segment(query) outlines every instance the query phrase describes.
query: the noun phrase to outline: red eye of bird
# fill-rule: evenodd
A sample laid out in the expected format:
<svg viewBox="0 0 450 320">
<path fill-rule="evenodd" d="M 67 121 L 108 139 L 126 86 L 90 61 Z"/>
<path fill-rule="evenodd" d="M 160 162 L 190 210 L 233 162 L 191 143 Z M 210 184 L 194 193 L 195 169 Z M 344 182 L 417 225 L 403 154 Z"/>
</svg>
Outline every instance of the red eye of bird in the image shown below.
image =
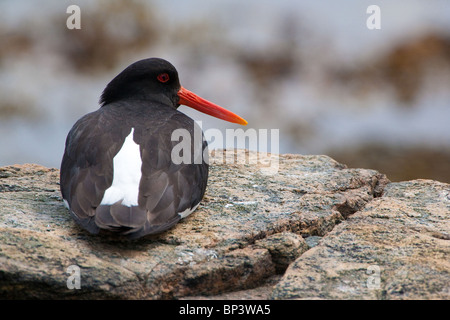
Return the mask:
<svg viewBox="0 0 450 320">
<path fill-rule="evenodd" d="M 166 83 L 169 79 L 169 75 L 166 73 L 162 73 L 157 76 L 158 81 L 163 82 L 161 83 Z"/>
</svg>

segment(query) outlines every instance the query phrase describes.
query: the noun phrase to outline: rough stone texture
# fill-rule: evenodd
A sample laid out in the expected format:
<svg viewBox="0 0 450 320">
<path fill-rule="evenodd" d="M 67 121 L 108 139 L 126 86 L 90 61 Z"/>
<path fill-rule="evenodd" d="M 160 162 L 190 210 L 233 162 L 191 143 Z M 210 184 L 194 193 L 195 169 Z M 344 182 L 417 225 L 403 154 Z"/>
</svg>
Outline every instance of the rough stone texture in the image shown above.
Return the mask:
<svg viewBox="0 0 450 320">
<path fill-rule="evenodd" d="M 272 262 L 274 263 L 277 273 L 283 273 L 289 265 L 291 263 L 297 258 L 309 249 L 309 247 L 305 240 L 299 235 L 289 232 L 280 232 L 282 233 L 273 234 L 263 239 L 255 241 L 255 247 L 263 248 L 268 250 L 272 258 Z"/>
<path fill-rule="evenodd" d="M 162 234 L 132 241 L 105 233 L 98 236 L 91 235 L 76 225 L 63 205 L 60 196 L 58 182 L 59 171 L 35 165 L 17 165 L 0 168 L 0 298 L 52 298 L 69 299 L 94 298 L 151 299 L 188 298 L 256 299 L 319 298 L 449 298 L 448 247 L 449 186 L 438 182 L 420 181 L 390 184 L 385 176 L 373 170 L 349 169 L 326 156 L 272 155 L 270 161 L 279 160 L 277 174 L 268 175 L 270 169 L 257 153 L 249 152 L 244 162 L 241 158 L 229 164 L 221 164 L 222 153 L 212 154 L 209 187 L 199 209 L 172 229 Z M 378 265 L 381 269 L 381 289 L 369 290 L 364 285 L 367 278 L 366 270 L 369 265 Z M 69 274 L 66 269 L 73 264 L 80 267 L 81 289 L 67 289 Z M 283 274 L 290 265 L 280 282 L 278 274 Z"/>
<path fill-rule="evenodd" d="M 353 299 L 450 299 L 450 225 L 448 219 L 450 215 L 450 185 L 428 180 L 415 180 L 406 182 L 388 184 L 382 197 L 374 199 L 361 211 L 354 214 L 324 237 L 318 245 L 301 256 L 289 267 L 281 281 L 277 284 L 273 293 L 273 298 L 282 299 L 292 298 Z"/>
</svg>

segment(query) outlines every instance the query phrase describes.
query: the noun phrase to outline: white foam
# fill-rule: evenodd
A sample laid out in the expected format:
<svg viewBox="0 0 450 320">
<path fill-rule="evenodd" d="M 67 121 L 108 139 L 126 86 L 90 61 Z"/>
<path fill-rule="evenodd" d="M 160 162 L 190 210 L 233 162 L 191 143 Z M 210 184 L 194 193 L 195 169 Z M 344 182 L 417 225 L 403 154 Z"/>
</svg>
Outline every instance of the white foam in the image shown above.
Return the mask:
<svg viewBox="0 0 450 320">
<path fill-rule="evenodd" d="M 138 206 L 138 201 L 139 185 L 141 178 L 141 169 L 142 163 L 139 145 L 134 142 L 133 138 L 134 132 L 134 128 L 132 128 L 131 132 L 126 138 L 122 147 L 113 160 L 114 175 L 112 185 L 107 189 L 101 202 L 102 205 L 111 205 L 121 200 L 124 206 Z"/>
</svg>

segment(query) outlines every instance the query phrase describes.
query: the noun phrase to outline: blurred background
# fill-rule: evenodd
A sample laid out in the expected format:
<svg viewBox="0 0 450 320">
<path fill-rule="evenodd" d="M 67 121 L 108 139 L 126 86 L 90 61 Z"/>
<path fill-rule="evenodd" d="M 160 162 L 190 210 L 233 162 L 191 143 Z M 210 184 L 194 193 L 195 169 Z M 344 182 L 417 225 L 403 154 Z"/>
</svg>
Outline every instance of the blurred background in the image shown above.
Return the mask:
<svg viewBox="0 0 450 320">
<path fill-rule="evenodd" d="M 326 154 L 351 167 L 373 168 L 387 174 L 392 181 L 428 178 L 450 183 L 450 2 L 446 0 L 384 0 L 343 0 L 311 1 L 294 0 L 152 1 L 28 1 L 0 0 L 0 166 L 19 163 L 36 163 L 51 167 L 59 167 L 67 133 L 79 117 L 98 108 L 98 99 L 106 84 L 119 72 L 134 61 L 149 57 L 162 57 L 173 63 L 179 71 L 182 86 L 239 114 L 249 122 L 248 128 L 280 129 L 280 153 Z M 199 113 L 182 106 L 180 110 L 203 123 L 203 129 L 240 127 Z M 66 28 L 67 6 L 77 4 L 81 10 L 81 30 L 70 30 Z M 381 10 L 381 30 L 369 30 L 366 25 L 368 5 L 377 4 Z"/>
</svg>

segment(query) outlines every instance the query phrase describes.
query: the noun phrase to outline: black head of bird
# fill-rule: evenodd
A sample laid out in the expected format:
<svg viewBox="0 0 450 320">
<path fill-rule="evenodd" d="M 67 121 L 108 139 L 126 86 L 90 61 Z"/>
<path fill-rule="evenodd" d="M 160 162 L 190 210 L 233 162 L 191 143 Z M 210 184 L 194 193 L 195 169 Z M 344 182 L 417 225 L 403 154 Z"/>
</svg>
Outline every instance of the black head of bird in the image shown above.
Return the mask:
<svg viewBox="0 0 450 320">
<path fill-rule="evenodd" d="M 194 211 L 203 197 L 206 188 L 208 176 L 208 163 L 203 158 L 198 161 L 198 157 L 207 154 L 207 142 L 203 139 L 200 143 L 201 147 L 200 154 L 196 151 L 194 139 L 187 139 L 189 147 L 182 152 L 192 152 L 191 161 L 185 162 L 173 161 L 173 150 L 179 142 L 173 139 L 173 131 L 181 129 L 193 138 L 195 130 L 201 130 L 195 122 L 176 109 L 182 104 L 227 121 L 247 125 L 246 121 L 235 114 L 198 96 L 181 86 L 176 69 L 167 61 L 157 58 L 150 58 L 133 63 L 113 79 L 106 87 L 100 98 L 101 108 L 82 117 L 74 125 L 67 136 L 65 149 L 61 165 L 60 184 L 63 199 L 75 221 L 92 233 L 97 233 L 103 229 L 127 235 L 132 238 L 138 238 L 145 235 L 159 233 L 172 227 L 180 220 Z"/>
</svg>

